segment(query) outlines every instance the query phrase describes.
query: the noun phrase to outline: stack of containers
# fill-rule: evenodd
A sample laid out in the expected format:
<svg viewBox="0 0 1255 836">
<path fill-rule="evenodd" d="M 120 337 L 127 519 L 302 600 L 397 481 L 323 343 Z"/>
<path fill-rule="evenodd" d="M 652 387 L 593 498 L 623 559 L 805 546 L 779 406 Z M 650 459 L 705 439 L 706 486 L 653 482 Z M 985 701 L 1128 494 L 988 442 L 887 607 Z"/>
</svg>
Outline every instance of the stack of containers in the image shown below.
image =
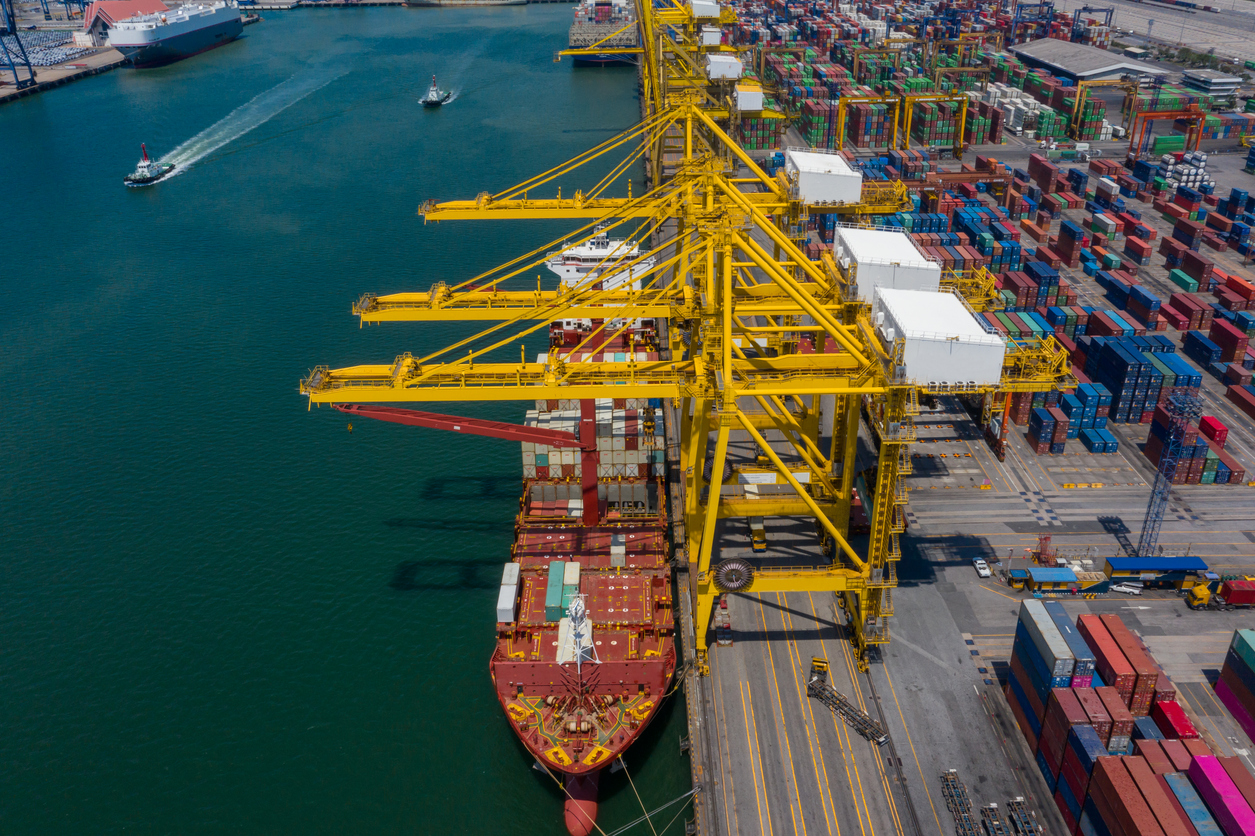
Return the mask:
<svg viewBox="0 0 1255 836">
<path fill-rule="evenodd" d="M 1201 756 L 1193 759 L 1188 772 L 1189 780 L 1213 815 L 1216 822 L 1227 836 L 1246 836 L 1255 832 L 1255 812 L 1252 808 L 1255 799 L 1247 800 L 1220 759 L 1213 756 Z"/>
<path fill-rule="evenodd" d="M 1238 629 L 1233 635 L 1215 689 L 1217 695 L 1250 739 L 1255 740 L 1255 629 Z"/>
<path fill-rule="evenodd" d="M 1245 333 L 1225 319 L 1213 320 L 1209 333 L 1210 340 L 1220 348 L 1219 361 L 1226 363 L 1239 362 L 1245 355 L 1249 346 L 1249 339 Z"/>
<path fill-rule="evenodd" d="M 1178 733 L 1187 722 L 1166 676 L 1156 671 L 1151 712 L 1158 722 L 1144 716 L 1135 722 L 1121 698 L 1121 686 L 1084 687 L 1077 676 L 1067 688 L 1062 677 L 1050 677 L 1057 687 L 1046 686 L 1046 674 L 1065 669 L 1056 655 L 1068 643 L 1066 630 L 1054 635 L 1067 618 L 1058 602 L 1022 602 L 1006 692 L 1013 711 L 1072 836 L 1248 836 L 1255 831 L 1255 781 L 1239 757 L 1216 758 L 1203 741 Z M 1155 664 L 1141 644 L 1116 617 L 1081 616 L 1076 635 L 1095 637 L 1099 646 L 1090 647 L 1099 670 L 1106 668 L 1132 699 L 1148 687 L 1138 683 L 1137 669 Z M 1226 665 L 1244 663 L 1247 674 L 1255 670 L 1255 630 L 1235 638 L 1242 651 L 1234 650 Z M 1121 641 L 1138 662 L 1127 663 Z M 1073 654 L 1073 673 L 1085 657 Z M 1129 732 L 1135 729 L 1136 742 L 1130 743 Z M 1221 675 L 1226 684 L 1234 676 Z"/>
<path fill-rule="evenodd" d="M 1142 647 L 1139 641 L 1128 629 L 1117 615 L 1107 614 L 1098 616 L 1136 674 L 1134 688 L 1125 702 L 1133 716 L 1148 716 L 1155 695 L 1156 687 L 1161 672 L 1158 667 Z"/>
<path fill-rule="evenodd" d="M 1033 599 L 1022 602 L 1016 629 L 1007 688 L 1007 698 L 1032 749 L 1036 752 L 1052 688 L 1068 688 L 1075 661 L 1067 644 L 1040 600 Z"/>
</svg>

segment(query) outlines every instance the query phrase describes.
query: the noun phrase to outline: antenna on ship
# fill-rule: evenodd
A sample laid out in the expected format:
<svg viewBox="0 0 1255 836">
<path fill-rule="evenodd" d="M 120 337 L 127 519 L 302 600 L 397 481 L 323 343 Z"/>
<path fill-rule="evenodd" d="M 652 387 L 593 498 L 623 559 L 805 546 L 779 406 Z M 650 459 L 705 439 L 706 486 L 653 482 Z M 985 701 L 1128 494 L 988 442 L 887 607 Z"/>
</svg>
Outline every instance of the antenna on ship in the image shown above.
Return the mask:
<svg viewBox="0 0 1255 836">
<path fill-rule="evenodd" d="M 577 667 L 577 674 L 582 673 L 582 662 L 586 660 L 599 664 L 601 663 L 591 637 L 591 626 L 586 617 L 586 609 L 583 599 L 585 595 L 578 595 L 570 604 L 568 610 L 570 640 L 574 647 L 574 657 Z"/>
</svg>

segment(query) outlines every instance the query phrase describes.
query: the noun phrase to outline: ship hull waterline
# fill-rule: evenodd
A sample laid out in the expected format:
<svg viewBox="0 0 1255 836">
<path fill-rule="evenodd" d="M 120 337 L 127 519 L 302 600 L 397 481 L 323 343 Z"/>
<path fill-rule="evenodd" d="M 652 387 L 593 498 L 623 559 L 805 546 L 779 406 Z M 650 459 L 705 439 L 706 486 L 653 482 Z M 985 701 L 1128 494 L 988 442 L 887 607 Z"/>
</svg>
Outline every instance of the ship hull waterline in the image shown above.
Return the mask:
<svg viewBox="0 0 1255 836">
<path fill-rule="evenodd" d="M 138 46 L 115 46 L 136 68 L 143 69 L 164 66 L 222 46 L 238 38 L 243 30 L 242 20 L 236 19 L 178 35 L 155 43 Z"/>
</svg>

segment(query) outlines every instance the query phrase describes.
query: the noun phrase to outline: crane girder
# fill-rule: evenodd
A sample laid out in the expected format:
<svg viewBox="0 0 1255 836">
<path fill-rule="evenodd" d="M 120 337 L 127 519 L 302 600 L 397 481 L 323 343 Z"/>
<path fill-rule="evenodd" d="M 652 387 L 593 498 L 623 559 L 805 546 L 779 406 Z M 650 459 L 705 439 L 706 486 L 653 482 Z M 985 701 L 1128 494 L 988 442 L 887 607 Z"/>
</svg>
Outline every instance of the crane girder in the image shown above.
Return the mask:
<svg viewBox="0 0 1255 836">
<path fill-rule="evenodd" d="M 573 399 L 605 397 L 609 391 L 616 397 L 698 397 L 717 390 L 736 398 L 760 395 L 869 394 L 884 392 L 883 388 L 868 382 L 847 354 L 792 355 L 781 358 L 733 360 L 731 376 L 721 376 L 718 369 L 708 368 L 700 361 L 567 362 L 556 360 L 539 363 L 447 363 L 425 368 L 412 355 L 402 354 L 392 365 L 362 365 L 333 370 L 320 365 L 301 381 L 300 390 L 313 405 L 349 402 L 382 403 L 457 401 L 533 400 L 538 398 Z"/>
</svg>

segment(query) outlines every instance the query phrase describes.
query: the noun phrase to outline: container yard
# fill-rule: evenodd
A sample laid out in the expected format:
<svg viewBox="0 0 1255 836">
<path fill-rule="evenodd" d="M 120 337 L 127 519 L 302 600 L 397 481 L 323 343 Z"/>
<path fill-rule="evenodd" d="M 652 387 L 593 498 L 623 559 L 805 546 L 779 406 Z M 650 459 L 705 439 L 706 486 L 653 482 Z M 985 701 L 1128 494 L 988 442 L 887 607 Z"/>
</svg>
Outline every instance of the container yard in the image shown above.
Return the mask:
<svg viewBox="0 0 1255 836">
<path fill-rule="evenodd" d="M 537 404 L 526 429 L 489 429 L 480 434 L 559 432 L 560 445 L 522 437 L 523 508 L 498 602 L 496 671 L 515 653 L 547 672 L 496 682 L 504 714 L 543 772 L 560 784 L 569 833 L 598 830 L 598 775 L 622 761 L 657 692 L 682 688 L 688 718 L 689 832 L 1037 833 L 1097 836 L 1246 835 L 1255 821 L 1249 616 L 1255 561 L 1250 468 L 1255 465 L 1255 301 L 1249 159 L 1239 140 L 1255 131 L 1237 96 L 1204 91 L 1176 68 L 1120 55 L 1109 10 L 909 4 L 692 3 L 678 7 L 635 6 L 639 40 L 615 52 L 573 39 L 561 55 L 586 64 L 629 53 L 639 65 L 641 123 L 564 165 L 491 196 L 422 204 L 426 221 L 564 219 L 581 227 L 561 243 L 570 272 L 528 288 L 510 279 L 555 261 L 551 245 L 460 284 L 359 300 L 354 310 L 364 324 L 461 319 L 496 323 L 456 346 L 463 360 L 405 355 L 368 365 L 316 368 L 300 385 L 310 404 L 362 411 L 379 402 L 522 400 Z M 628 537 L 666 508 L 675 592 L 657 590 L 659 564 L 611 550 L 602 575 L 596 548 L 529 545 L 547 525 L 556 541 Z M 626 569 L 650 577 L 653 613 L 623 622 L 601 585 L 620 583 Z M 497 353 L 507 332 L 551 323 L 549 352 L 516 361 Z M 593 654 L 583 631 L 634 637 L 624 660 Z M 602 432 L 601 412 L 628 426 L 650 410 L 647 450 L 633 430 Z M 474 433 L 457 417 L 414 412 L 414 424 Z M 536 574 L 524 624 L 516 574 Z M 556 181 L 576 173 L 584 189 L 564 199 Z M 586 551 L 569 583 L 554 568 Z M 553 633 L 555 652 L 530 644 Z"/>
</svg>

